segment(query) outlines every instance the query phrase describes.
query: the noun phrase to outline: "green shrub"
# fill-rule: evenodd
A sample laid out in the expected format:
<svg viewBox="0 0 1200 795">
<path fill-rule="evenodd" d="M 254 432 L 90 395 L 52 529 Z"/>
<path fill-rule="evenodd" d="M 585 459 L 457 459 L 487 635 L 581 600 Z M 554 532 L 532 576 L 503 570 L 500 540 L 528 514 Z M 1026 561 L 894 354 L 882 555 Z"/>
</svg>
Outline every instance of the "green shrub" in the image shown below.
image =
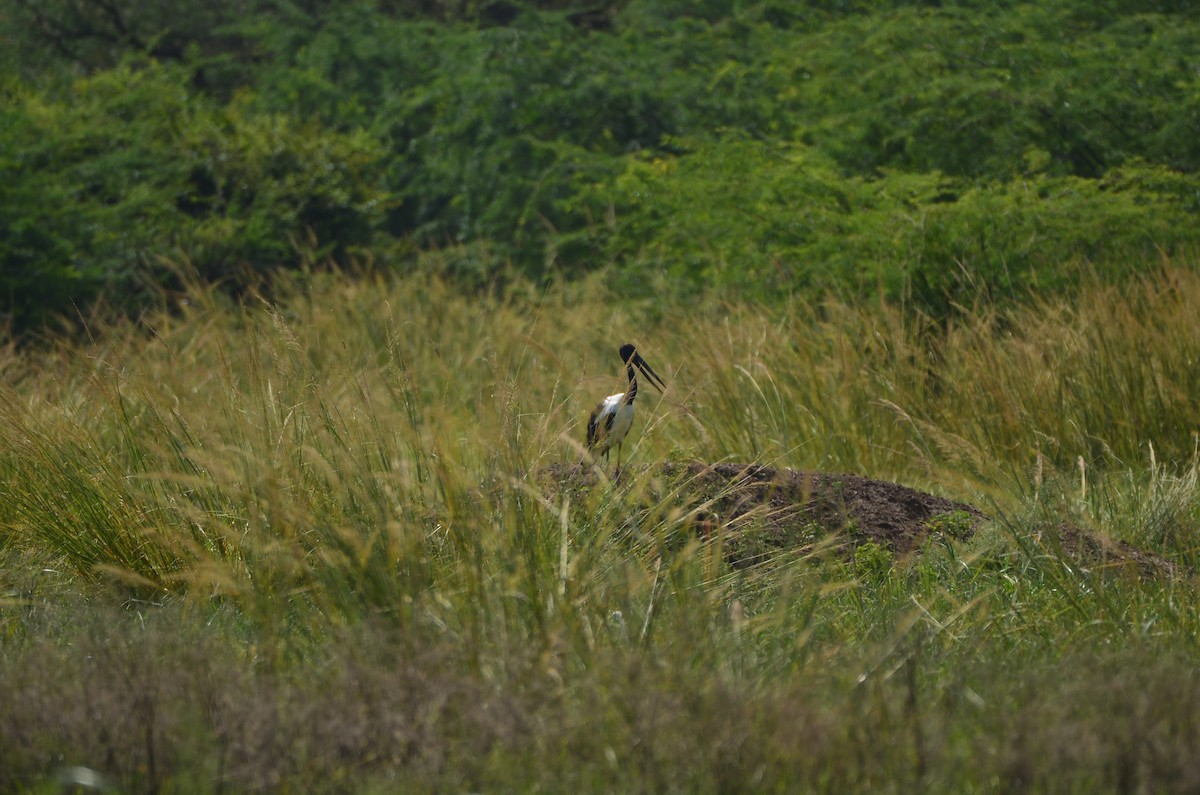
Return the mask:
<svg viewBox="0 0 1200 795">
<path fill-rule="evenodd" d="M 585 234 L 604 245 L 606 259 L 661 271 L 671 279 L 698 287 L 711 286 L 758 298 L 825 291 L 908 300 L 938 316 L 981 295 L 999 299 L 1019 298 L 1034 288 L 1061 289 L 1078 283 L 1081 263 L 1111 279 L 1132 273 L 1147 252 L 1197 245 L 1200 239 L 1190 221 L 1198 202 L 1194 180 L 1158 166 L 1135 165 L 1115 170 L 1102 180 L 1036 175 L 1017 181 L 985 185 L 942 175 L 889 171 L 872 178 L 842 176 L 830 160 L 812 147 L 773 145 L 731 136 L 717 142 L 679 142 L 690 151 L 681 157 L 646 157 L 628 161 L 627 169 L 610 185 L 596 185 L 590 195 L 591 213 L 600 217 L 605 201 L 613 208 L 609 225 L 593 224 Z"/>
<path fill-rule="evenodd" d="M 0 196 L 0 299 L 18 329 L 106 287 L 118 302 L 137 307 L 136 289 L 167 277 L 166 261 L 189 263 L 204 279 L 221 280 L 326 256 L 343 261 L 358 246 L 368 246 L 386 205 L 371 183 L 379 146 L 365 135 L 327 132 L 315 125 L 284 116 L 248 112 L 243 98 L 222 106 L 193 94 L 186 69 L 142 62 L 74 81 L 69 94 L 56 99 L 18 91 L 4 112 L 2 174 L 6 189 Z"/>
<path fill-rule="evenodd" d="M 543 281 L 612 266 L 627 291 L 734 289 L 760 296 L 837 293 L 903 298 L 941 317 L 957 304 L 1071 285 L 1080 264 L 1112 277 L 1153 247 L 1188 249 L 1198 188 L 1200 91 L 1192 53 L 1197 24 L 1180 3 L 940 4 L 905 2 L 816 3 L 795 11 L 764 2 L 737 7 L 708 2 L 580 4 L 246 3 L 237 17 L 156 0 L 136 15 L 130 1 L 32 4 L 0 0 L 3 88 L 0 218 L 0 302 L 18 329 L 105 292 L 131 310 L 144 305 L 143 285 L 164 281 L 167 260 L 235 285 L 273 268 L 356 258 L 416 268 L 448 251 L 470 251 L 470 285 L 514 272 Z"/>
</svg>

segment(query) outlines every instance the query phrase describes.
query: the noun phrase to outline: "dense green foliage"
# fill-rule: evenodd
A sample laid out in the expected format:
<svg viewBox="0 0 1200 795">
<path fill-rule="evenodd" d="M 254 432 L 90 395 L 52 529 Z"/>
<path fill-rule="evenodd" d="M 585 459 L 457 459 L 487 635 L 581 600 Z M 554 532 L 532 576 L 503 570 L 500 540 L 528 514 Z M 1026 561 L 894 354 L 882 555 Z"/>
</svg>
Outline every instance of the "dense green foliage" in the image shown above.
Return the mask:
<svg viewBox="0 0 1200 795">
<path fill-rule="evenodd" d="M 271 269 L 332 262 L 418 268 L 423 250 L 450 252 L 436 261 L 477 281 L 510 268 L 541 279 L 610 268 L 632 287 L 669 278 L 676 288 L 731 290 L 756 297 L 819 290 L 901 297 L 942 315 L 951 302 L 1071 283 L 1074 263 L 1108 275 L 1126 272 L 1132 254 L 1194 248 L 1200 232 L 1190 221 L 1200 206 L 1200 75 L 1195 44 L 1200 28 L 1189 2 L 927 3 L 605 3 L 272 2 L 247 0 L 205 4 L 2 0 L 0 166 L 0 301 L 18 329 L 102 293 L 132 309 L 148 300 L 142 286 L 190 275 L 239 283 Z"/>
</svg>

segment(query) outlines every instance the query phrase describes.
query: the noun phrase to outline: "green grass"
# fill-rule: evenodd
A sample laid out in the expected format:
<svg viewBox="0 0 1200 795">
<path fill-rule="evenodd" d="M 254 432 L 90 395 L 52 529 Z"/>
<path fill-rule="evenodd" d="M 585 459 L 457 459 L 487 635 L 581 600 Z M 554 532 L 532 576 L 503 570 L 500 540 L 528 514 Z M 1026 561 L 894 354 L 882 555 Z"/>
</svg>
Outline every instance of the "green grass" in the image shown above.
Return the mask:
<svg viewBox="0 0 1200 795">
<path fill-rule="evenodd" d="M 1100 287 L 938 325 L 891 307 L 796 303 L 780 310 L 716 302 L 619 301 L 596 282 L 481 299 L 428 279 L 357 281 L 326 276 L 279 287 L 276 300 L 236 307 L 200 290 L 179 313 L 97 330 L 92 340 L 0 352 L 0 791 L 55 791 L 58 770 L 81 764 L 128 792 L 335 791 L 1184 791 L 1200 778 L 1197 657 L 1197 456 L 1200 275 L 1174 266 L 1120 289 Z M 620 382 L 614 344 L 631 339 L 671 385 L 662 397 L 647 390 L 625 458 L 634 466 L 662 460 L 743 461 L 882 477 L 979 505 L 996 520 L 969 539 L 949 514 L 919 553 L 898 560 L 881 547 L 784 553 L 748 569 L 731 570 L 693 528 L 703 500 L 684 483 L 607 482 L 562 491 L 543 473 L 550 464 L 579 462 L 586 411 Z M 1182 574 L 1158 578 L 1066 554 L 1056 530 L 1065 521 L 1166 557 Z"/>
</svg>

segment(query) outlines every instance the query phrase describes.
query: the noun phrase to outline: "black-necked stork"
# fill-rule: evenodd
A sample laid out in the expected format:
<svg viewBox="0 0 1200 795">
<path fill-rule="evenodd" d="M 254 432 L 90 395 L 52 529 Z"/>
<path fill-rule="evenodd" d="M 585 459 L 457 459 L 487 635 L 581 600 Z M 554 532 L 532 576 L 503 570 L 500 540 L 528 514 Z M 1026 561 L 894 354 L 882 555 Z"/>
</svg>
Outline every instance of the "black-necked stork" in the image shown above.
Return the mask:
<svg viewBox="0 0 1200 795">
<path fill-rule="evenodd" d="M 609 452 L 613 446 L 617 447 L 617 472 L 619 472 L 621 447 L 632 426 L 634 414 L 634 403 L 638 388 L 636 368 L 654 386 L 661 392 L 666 388 L 663 381 L 637 352 L 634 345 L 629 343 L 622 345 L 619 352 L 627 372 L 628 386 L 625 392 L 608 396 L 596 406 L 589 417 L 587 429 L 587 446 L 594 456 L 602 454 L 607 464 Z"/>
</svg>

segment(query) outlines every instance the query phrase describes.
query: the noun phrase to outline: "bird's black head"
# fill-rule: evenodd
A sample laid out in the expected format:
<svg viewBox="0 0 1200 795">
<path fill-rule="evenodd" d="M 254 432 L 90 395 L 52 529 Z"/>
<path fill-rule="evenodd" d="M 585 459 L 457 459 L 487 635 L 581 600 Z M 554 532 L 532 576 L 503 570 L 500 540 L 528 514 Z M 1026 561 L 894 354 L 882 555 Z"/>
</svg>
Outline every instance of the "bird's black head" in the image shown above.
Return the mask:
<svg viewBox="0 0 1200 795">
<path fill-rule="evenodd" d="M 634 344 L 626 343 L 620 347 L 620 355 L 629 373 L 632 381 L 634 367 L 641 371 L 646 378 L 661 392 L 666 387 L 660 377 L 636 351 Z"/>
</svg>

